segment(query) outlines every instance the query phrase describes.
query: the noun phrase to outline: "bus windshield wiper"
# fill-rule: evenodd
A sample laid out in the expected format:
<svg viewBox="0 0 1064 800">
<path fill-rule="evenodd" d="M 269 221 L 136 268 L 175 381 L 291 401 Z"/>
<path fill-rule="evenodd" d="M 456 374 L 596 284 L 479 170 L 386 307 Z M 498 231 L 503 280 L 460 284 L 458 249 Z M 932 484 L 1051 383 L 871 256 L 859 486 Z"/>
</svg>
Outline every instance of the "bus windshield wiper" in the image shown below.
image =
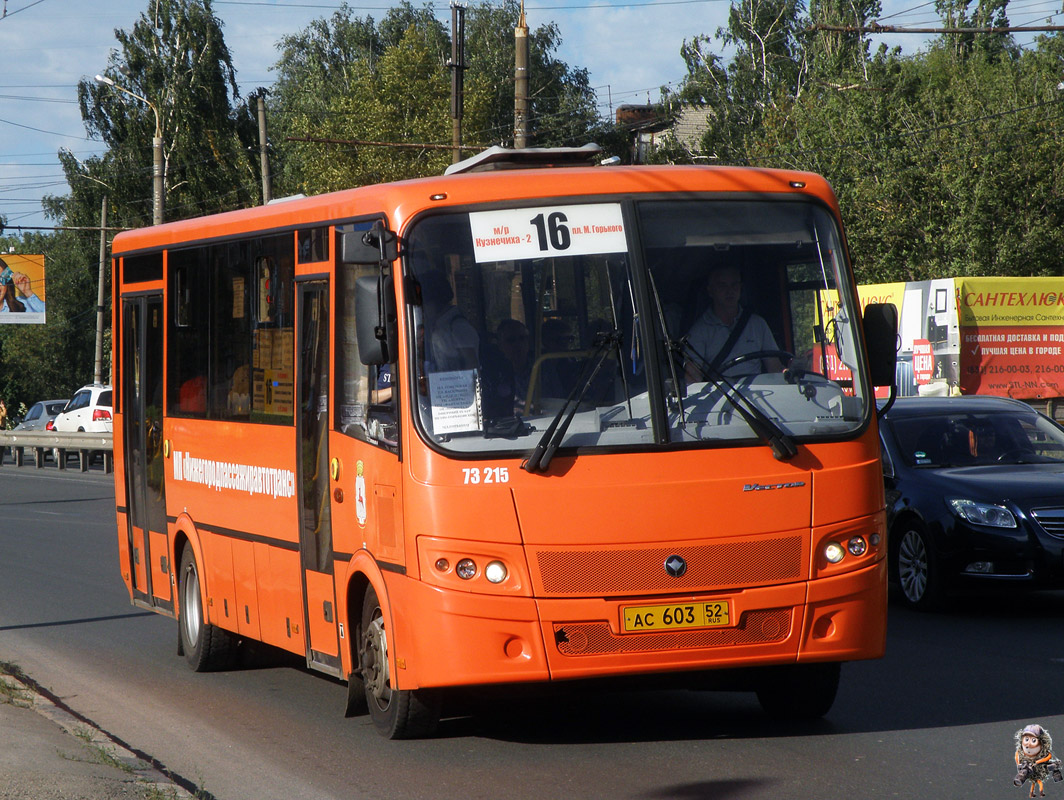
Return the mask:
<svg viewBox="0 0 1064 800">
<path fill-rule="evenodd" d="M 678 341 L 669 340 L 669 348 L 694 363 L 708 379 L 717 385 L 721 390 L 723 395 L 743 418 L 756 435 L 769 445 L 776 459 L 784 461 L 794 457 L 798 452 L 793 438 L 784 431 L 718 371 L 712 368 L 685 338 Z"/>
<path fill-rule="evenodd" d="M 597 334 L 594 344 L 596 349 L 585 359 L 581 372 L 566 401 L 556 414 L 529 457 L 521 464 L 522 468 L 529 472 L 546 471 L 568 428 L 580 403 L 590 388 L 611 351 L 620 346 L 620 332 L 614 329 Z"/>
</svg>

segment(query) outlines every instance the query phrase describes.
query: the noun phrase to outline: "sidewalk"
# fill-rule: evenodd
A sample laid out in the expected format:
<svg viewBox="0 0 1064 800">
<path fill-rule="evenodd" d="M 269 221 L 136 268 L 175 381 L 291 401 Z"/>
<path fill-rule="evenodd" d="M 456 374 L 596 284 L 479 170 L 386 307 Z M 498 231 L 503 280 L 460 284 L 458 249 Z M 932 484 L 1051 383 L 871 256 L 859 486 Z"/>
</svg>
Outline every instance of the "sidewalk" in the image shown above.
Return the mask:
<svg viewBox="0 0 1064 800">
<path fill-rule="evenodd" d="M 0 673 L 0 800 L 186 800 L 193 797 L 148 763 L 114 741 L 103 732 L 91 726 L 8 674 Z"/>
</svg>

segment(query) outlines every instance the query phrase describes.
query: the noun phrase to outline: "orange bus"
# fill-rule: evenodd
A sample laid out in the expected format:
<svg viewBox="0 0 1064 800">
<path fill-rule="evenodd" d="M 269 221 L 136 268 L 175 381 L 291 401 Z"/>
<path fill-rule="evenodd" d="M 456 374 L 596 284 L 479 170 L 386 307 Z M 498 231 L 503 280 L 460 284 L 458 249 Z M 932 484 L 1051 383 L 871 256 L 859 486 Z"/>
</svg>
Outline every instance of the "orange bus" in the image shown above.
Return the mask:
<svg viewBox="0 0 1064 800">
<path fill-rule="evenodd" d="M 308 666 L 348 682 L 348 713 L 370 713 L 381 734 L 398 739 L 434 731 L 447 688 L 626 676 L 672 677 L 705 687 L 754 690 L 767 712 L 792 716 L 821 716 L 834 702 L 842 661 L 881 657 L 885 644 L 886 580 L 884 501 L 873 386 L 892 382 L 896 319 L 885 306 L 860 310 L 836 201 L 825 180 L 807 173 L 732 168 L 587 166 L 588 149 L 579 148 L 580 167 L 568 151 L 488 151 L 434 178 L 365 187 L 122 233 L 113 240 L 114 453 L 120 566 L 133 604 L 177 618 L 181 652 L 195 671 L 230 667 L 239 642 L 253 639 L 305 656 Z M 821 354 L 828 350 L 847 367 L 845 380 L 830 380 Z M 833 318 L 824 319 L 824 293 L 836 299 Z M 727 327 L 728 305 L 747 309 Z"/>
</svg>

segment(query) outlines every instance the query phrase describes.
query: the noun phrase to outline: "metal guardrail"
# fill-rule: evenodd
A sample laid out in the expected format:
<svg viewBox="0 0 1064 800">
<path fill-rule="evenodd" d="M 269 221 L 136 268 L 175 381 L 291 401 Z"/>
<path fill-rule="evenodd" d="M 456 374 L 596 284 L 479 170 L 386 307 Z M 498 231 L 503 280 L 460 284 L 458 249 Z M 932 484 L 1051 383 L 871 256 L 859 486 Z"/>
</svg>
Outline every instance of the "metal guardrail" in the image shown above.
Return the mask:
<svg viewBox="0 0 1064 800">
<path fill-rule="evenodd" d="M 24 466 L 26 462 L 26 451 L 32 452 L 34 465 L 39 469 L 44 467 L 47 455 L 57 456 L 54 461 L 59 470 L 66 469 L 68 455 L 77 454 L 80 471 L 87 472 L 91 456 L 96 453 L 101 453 L 105 473 L 113 472 L 113 445 L 112 434 L 106 433 L 36 431 L 0 431 L 0 467 L 4 464 L 7 451 L 11 451 L 15 466 Z"/>
</svg>

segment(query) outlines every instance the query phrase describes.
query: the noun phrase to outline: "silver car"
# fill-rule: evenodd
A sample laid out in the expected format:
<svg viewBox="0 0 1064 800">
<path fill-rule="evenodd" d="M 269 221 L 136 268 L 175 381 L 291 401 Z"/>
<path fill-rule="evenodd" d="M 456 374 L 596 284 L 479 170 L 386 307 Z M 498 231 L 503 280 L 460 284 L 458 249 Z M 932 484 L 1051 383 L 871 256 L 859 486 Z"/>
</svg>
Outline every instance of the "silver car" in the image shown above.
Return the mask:
<svg viewBox="0 0 1064 800">
<path fill-rule="evenodd" d="M 58 414 L 62 412 L 69 400 L 65 399 L 38 401 L 32 405 L 20 423 L 14 427 L 14 431 L 41 431 L 49 429 L 49 423 L 53 421 Z"/>
</svg>

